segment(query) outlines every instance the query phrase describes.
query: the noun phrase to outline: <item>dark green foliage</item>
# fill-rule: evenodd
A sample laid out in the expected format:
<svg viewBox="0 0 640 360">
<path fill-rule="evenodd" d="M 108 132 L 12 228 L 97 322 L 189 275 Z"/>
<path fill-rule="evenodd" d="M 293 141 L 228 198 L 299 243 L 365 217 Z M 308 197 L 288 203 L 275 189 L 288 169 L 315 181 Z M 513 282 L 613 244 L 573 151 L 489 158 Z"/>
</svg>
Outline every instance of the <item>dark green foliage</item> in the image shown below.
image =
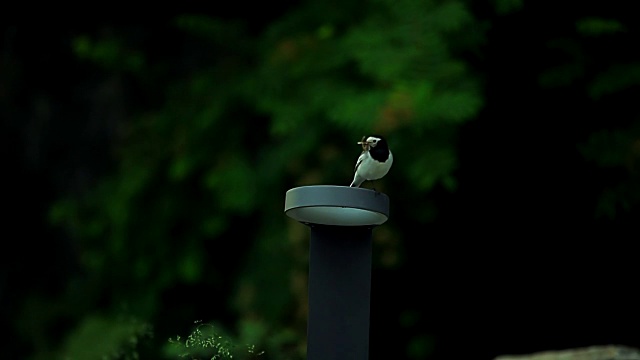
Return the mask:
<svg viewBox="0 0 640 360">
<path fill-rule="evenodd" d="M 169 346 L 165 346 L 165 354 L 171 358 L 202 359 L 218 360 L 229 359 L 256 359 L 265 353 L 261 351 L 256 350 L 254 345 L 238 346 L 229 336 L 225 334 L 212 324 L 204 324 L 200 322 L 196 322 L 196 328 L 184 339 L 179 336 L 169 339 Z"/>
<path fill-rule="evenodd" d="M 255 35 L 243 22 L 194 13 L 179 14 L 144 33 L 112 25 L 101 31 L 74 34 L 67 51 L 104 84 L 124 84 L 116 97 L 126 104 L 114 123 L 108 147 L 109 160 L 100 176 L 60 196 L 49 208 L 47 219 L 70 238 L 75 271 L 60 295 L 46 297 L 30 294 L 20 313 L 19 332 L 35 349 L 31 359 L 217 358 L 300 359 L 305 358 L 307 229 L 284 216 L 282 207 L 285 190 L 301 185 L 350 183 L 361 135 L 379 132 L 387 137 L 396 160 L 388 177 L 375 183 L 376 189 L 390 194 L 394 204 L 391 221 L 375 231 L 375 267 L 409 279 L 394 305 L 408 308 L 384 309 L 396 327 L 377 331 L 402 336 L 397 358 L 425 359 L 437 352 L 438 340 L 425 326 L 434 307 L 405 311 L 423 305 L 410 297 L 415 289 L 429 289 L 430 278 L 413 272 L 425 262 L 414 249 L 434 251 L 431 243 L 414 239 L 416 227 L 435 224 L 445 198 L 460 191 L 460 131 L 480 116 L 487 105 L 485 85 L 494 83 L 483 71 L 495 60 L 485 37 L 490 24 L 526 11 L 521 0 L 496 0 L 487 8 L 473 9 L 470 2 L 450 0 L 373 0 L 366 2 L 308 0 L 293 6 Z M 634 25 L 612 17 L 583 16 L 558 20 L 568 32 L 538 36 L 544 50 L 539 59 L 504 70 L 519 81 L 531 81 L 539 97 L 570 108 L 549 106 L 548 116 L 572 127 L 565 145 L 574 150 L 603 183 L 592 214 L 612 219 L 637 212 L 640 196 L 640 134 L 636 96 L 640 79 L 640 59 L 625 50 Z M 484 158 L 475 180 L 499 185 L 510 181 L 498 177 Z M 523 122 L 531 110 L 544 106 L 536 96 L 528 107 L 509 114 L 509 122 Z M 493 89 L 493 108 L 503 108 L 513 89 Z M 490 205 L 481 203 L 454 211 L 474 215 Z M 200 317 L 215 323 L 180 331 Z M 528 127 L 548 126 L 551 134 L 556 128 L 537 118 Z M 473 153 L 495 146 L 481 139 Z M 448 236 L 461 230 L 445 228 L 443 241 L 458 241 Z M 505 156 L 516 150 L 507 146 L 490 155 Z M 57 325 L 66 330 L 44 341 Z M 153 43 L 155 30 L 163 34 L 159 46 Z M 140 320 L 125 323 L 118 318 L 127 315 Z M 442 227 L 463 227 L 456 219 Z M 505 130 L 504 139 L 520 137 Z M 177 333 L 190 333 L 186 338 L 173 338 Z M 492 197 L 479 197 L 489 204 Z"/>
<path fill-rule="evenodd" d="M 90 359 L 113 360 L 136 360 L 140 358 L 137 349 L 138 345 L 141 341 L 149 339 L 152 335 L 150 326 L 139 322 L 135 320 L 113 319 L 107 318 L 103 316 L 87 316 L 69 336 L 61 350 L 62 358 L 67 359 Z"/>
<path fill-rule="evenodd" d="M 175 29 L 199 47 L 198 59 L 179 76 L 163 78 L 154 69 L 167 66 L 117 37 L 95 38 L 83 34 L 73 41 L 73 49 L 79 58 L 101 65 L 107 72 L 132 71 L 136 82 L 152 81 L 145 86 L 164 86 L 158 107 L 142 108 L 119 124 L 119 137 L 113 148 L 115 169 L 81 197 L 62 199 L 51 208 L 51 221 L 64 227 L 81 246 L 80 261 L 90 280 L 102 286 L 88 290 L 108 294 L 111 307 L 124 303 L 135 315 L 153 322 L 162 321 L 163 304 L 159 296 L 179 284 L 206 284 L 243 317 L 258 317 L 252 322 L 264 329 L 254 341 L 258 345 L 302 324 L 303 319 L 291 312 L 291 306 L 303 306 L 302 288 L 294 288 L 297 297 L 291 297 L 291 271 L 306 268 L 304 251 L 292 253 L 291 243 L 304 242 L 304 233 L 291 234 L 288 228 L 300 226 L 284 219 L 280 205 L 286 188 L 304 184 L 348 184 L 358 148 L 354 143 L 366 132 L 385 132 L 399 158 L 408 157 L 419 141 L 425 154 L 410 167 L 400 162 L 394 170 L 394 177 L 407 179 L 417 192 L 427 192 L 440 181 L 453 191 L 456 182 L 450 174 L 456 166 L 456 127 L 473 117 L 482 105 L 480 90 L 463 59 L 454 54 L 450 41 L 477 26 L 463 2 L 375 1 L 354 17 L 349 2 L 332 8 L 329 19 L 322 3 L 309 2 L 272 24 L 261 38 L 250 38 L 239 24 L 199 15 L 179 15 L 175 20 Z M 182 304 L 203 294 L 184 292 Z M 271 345 L 271 357 L 283 352 Z M 412 352 L 424 351 L 414 343 Z M 288 359 L 300 350 L 289 350 Z M 304 335 L 299 332 L 291 341 Z"/>
</svg>

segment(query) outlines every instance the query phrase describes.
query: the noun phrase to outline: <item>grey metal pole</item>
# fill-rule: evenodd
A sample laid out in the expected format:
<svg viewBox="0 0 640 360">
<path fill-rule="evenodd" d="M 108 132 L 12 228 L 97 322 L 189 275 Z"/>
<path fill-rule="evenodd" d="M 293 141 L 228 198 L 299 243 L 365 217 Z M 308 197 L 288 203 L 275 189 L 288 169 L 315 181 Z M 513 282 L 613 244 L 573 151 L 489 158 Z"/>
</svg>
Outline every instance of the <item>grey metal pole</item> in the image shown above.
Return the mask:
<svg viewBox="0 0 640 360">
<path fill-rule="evenodd" d="M 309 270 L 309 306 L 307 338 L 307 360 L 368 360 L 371 279 L 372 227 L 343 227 L 316 225 L 311 227 Z"/>
<path fill-rule="evenodd" d="M 291 189 L 287 192 L 285 203 L 285 214 L 311 228 L 309 268 L 309 309 L 307 331 L 307 360 L 368 360 L 371 280 L 372 244 L 372 228 L 387 221 L 389 213 L 389 198 L 384 194 L 367 189 L 338 186 L 308 186 Z"/>
</svg>

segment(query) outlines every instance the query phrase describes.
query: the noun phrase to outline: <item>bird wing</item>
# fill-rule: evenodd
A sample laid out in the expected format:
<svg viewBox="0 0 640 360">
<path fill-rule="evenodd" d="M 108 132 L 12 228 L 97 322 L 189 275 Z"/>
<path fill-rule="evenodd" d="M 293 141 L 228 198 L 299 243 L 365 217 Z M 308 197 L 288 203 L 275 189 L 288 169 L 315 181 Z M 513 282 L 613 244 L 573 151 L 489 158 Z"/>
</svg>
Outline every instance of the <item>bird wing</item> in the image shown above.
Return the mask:
<svg viewBox="0 0 640 360">
<path fill-rule="evenodd" d="M 363 151 L 359 157 L 354 168 L 354 172 L 357 172 L 357 170 L 360 165 L 366 157 L 366 151 Z"/>
</svg>

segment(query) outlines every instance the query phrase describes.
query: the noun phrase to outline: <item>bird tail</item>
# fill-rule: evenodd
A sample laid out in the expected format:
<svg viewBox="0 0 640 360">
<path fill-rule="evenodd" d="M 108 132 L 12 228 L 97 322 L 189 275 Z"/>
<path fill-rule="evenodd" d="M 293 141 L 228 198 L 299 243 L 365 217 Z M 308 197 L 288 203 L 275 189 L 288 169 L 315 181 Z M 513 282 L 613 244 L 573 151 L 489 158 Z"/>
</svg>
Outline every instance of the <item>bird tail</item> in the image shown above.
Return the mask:
<svg viewBox="0 0 640 360">
<path fill-rule="evenodd" d="M 355 175 L 353 180 L 351 184 L 350 183 L 350 187 L 360 187 L 360 185 L 364 182 L 364 178 L 362 178 L 357 175 Z"/>
</svg>

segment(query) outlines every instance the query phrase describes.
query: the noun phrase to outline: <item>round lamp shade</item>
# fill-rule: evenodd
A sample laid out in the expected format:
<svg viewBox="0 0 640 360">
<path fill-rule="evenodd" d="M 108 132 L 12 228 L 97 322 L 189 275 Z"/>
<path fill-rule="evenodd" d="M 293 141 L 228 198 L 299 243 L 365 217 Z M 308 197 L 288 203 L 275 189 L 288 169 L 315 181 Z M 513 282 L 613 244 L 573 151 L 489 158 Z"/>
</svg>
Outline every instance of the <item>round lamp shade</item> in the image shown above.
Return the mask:
<svg viewBox="0 0 640 360">
<path fill-rule="evenodd" d="M 380 225 L 387 221 L 389 214 L 389 199 L 387 195 L 370 189 L 341 186 L 321 185 L 294 188 L 287 191 L 285 201 L 285 211 L 286 215 L 304 224 L 313 224 L 343 226 L 369 226 Z"/>
</svg>

